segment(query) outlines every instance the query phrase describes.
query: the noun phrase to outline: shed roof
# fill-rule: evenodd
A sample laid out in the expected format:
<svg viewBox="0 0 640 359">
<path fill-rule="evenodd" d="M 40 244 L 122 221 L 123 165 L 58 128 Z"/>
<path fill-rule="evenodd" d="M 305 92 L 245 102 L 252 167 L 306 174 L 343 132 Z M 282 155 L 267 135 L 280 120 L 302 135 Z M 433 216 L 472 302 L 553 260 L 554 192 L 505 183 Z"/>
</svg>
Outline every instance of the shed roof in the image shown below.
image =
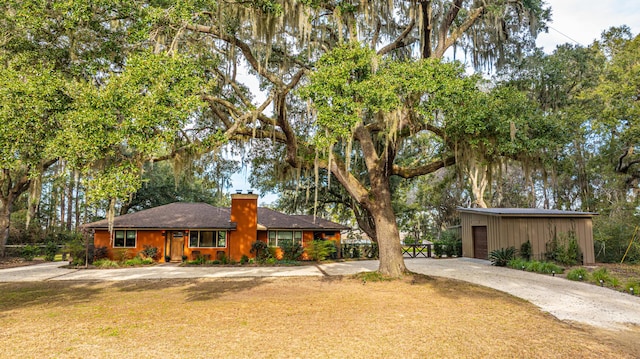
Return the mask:
<svg viewBox="0 0 640 359">
<path fill-rule="evenodd" d="M 581 217 L 588 218 L 598 214 L 591 212 L 567 211 L 562 210 L 529 208 L 466 208 L 458 207 L 458 212 L 481 214 L 493 216 L 510 217 L 566 217 L 577 218 Z"/>
</svg>

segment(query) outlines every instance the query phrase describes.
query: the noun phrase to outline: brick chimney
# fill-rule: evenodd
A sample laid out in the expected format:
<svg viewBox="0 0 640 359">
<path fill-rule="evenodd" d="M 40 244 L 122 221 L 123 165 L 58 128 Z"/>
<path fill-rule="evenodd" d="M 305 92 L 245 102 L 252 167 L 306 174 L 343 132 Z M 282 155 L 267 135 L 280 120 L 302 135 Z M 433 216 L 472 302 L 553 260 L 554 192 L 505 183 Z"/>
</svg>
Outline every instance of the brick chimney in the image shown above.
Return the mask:
<svg viewBox="0 0 640 359">
<path fill-rule="evenodd" d="M 234 260 L 239 261 L 243 254 L 249 254 L 252 243 L 257 240 L 257 203 L 258 195 L 250 193 L 246 194 L 237 193 L 231 195 L 231 222 L 236 222 L 236 230 L 231 232 L 229 243 L 229 257 Z"/>
</svg>

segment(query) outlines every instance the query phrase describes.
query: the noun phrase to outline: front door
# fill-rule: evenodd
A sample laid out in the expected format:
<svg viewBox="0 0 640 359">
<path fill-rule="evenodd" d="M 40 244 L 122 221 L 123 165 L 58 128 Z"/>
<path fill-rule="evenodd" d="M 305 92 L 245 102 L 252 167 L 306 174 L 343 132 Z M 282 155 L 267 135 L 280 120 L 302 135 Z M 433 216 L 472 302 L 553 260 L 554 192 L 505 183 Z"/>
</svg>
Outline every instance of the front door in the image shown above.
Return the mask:
<svg viewBox="0 0 640 359">
<path fill-rule="evenodd" d="M 171 232 L 170 247 L 170 253 L 171 261 L 182 261 L 182 257 L 184 253 L 184 232 L 180 231 Z"/>
<path fill-rule="evenodd" d="M 472 229 L 473 244 L 474 254 L 474 258 L 484 259 L 488 259 L 487 229 L 487 226 L 473 226 Z"/>
</svg>

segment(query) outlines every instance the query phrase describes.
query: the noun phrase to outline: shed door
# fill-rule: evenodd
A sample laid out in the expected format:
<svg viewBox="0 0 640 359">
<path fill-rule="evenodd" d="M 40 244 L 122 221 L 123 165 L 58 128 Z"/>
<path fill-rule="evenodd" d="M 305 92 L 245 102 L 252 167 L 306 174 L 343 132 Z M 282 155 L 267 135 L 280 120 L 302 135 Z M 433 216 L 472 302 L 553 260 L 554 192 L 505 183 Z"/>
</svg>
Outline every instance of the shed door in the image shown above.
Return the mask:
<svg viewBox="0 0 640 359">
<path fill-rule="evenodd" d="M 488 259 L 487 233 L 487 226 L 473 226 L 472 229 L 473 242 L 474 254 L 474 258 L 484 259 Z"/>
</svg>

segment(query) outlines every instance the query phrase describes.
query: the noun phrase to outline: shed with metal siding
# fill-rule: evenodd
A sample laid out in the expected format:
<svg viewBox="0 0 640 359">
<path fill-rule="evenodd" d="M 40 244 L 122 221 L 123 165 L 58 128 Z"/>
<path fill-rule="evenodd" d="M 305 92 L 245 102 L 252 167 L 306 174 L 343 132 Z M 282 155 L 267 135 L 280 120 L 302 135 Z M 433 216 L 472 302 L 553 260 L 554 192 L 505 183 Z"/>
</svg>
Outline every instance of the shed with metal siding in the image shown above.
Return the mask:
<svg viewBox="0 0 640 359">
<path fill-rule="evenodd" d="M 458 208 L 461 217 L 463 256 L 467 257 L 487 259 L 483 246 L 486 240 L 486 254 L 497 249 L 513 246 L 518 250 L 523 243 L 529 240 L 532 246 L 532 254 L 534 259 L 542 259 L 546 251 L 546 243 L 551 241 L 553 237 L 574 232 L 583 256 L 583 264 L 590 264 L 595 262 L 592 227 L 592 218 L 596 213 L 541 209 L 517 208 Z M 487 239 L 482 239 L 484 231 Z"/>
</svg>

